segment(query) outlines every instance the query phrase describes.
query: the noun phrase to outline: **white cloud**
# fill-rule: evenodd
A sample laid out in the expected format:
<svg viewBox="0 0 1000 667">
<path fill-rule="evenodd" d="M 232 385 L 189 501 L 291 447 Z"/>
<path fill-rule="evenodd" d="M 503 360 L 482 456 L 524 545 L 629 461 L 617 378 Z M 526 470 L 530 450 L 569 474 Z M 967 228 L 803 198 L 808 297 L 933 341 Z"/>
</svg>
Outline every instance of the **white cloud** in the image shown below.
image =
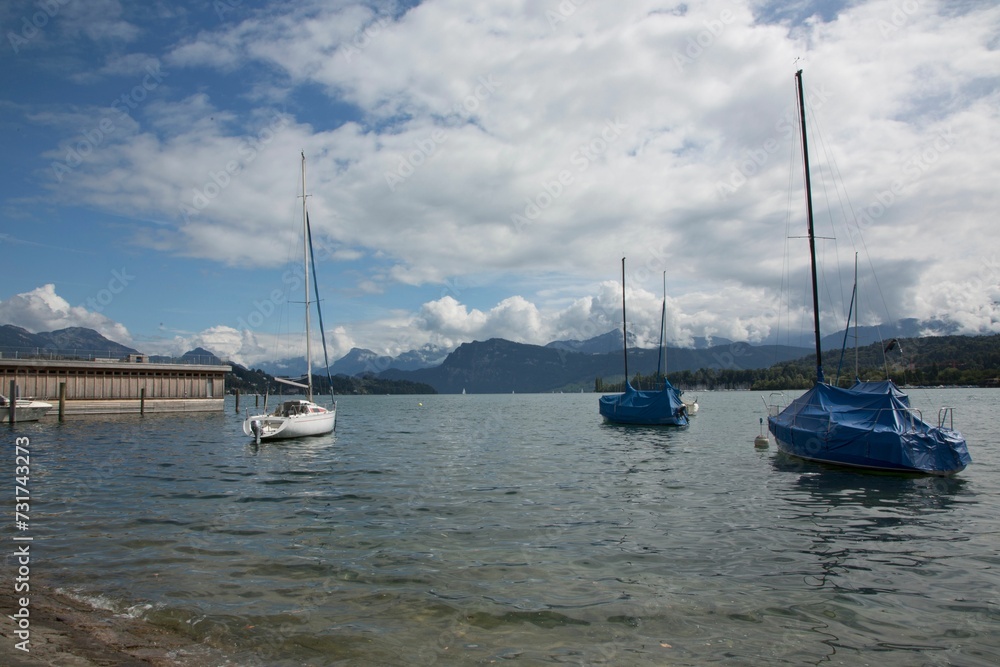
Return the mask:
<svg viewBox="0 0 1000 667">
<path fill-rule="evenodd" d="M 484 274 L 520 283 L 483 311 L 448 296 L 380 321 L 347 324 L 337 345 L 395 348 L 403 342 L 449 344 L 495 335 L 530 342 L 589 337 L 620 326 L 620 284 L 605 279 L 623 254 L 629 256 L 630 327 L 645 345 L 658 337 L 661 271 L 668 271 L 668 337 L 677 343 L 708 335 L 756 342 L 776 328 L 781 279 L 800 285 L 806 261 L 802 243 L 791 239 L 788 264 L 783 263 L 785 236 L 802 236 L 801 194 L 788 195 L 789 173 L 797 174 L 792 74 L 798 65 L 806 69 L 818 210 L 829 192 L 832 207 L 861 215 L 864 243 L 822 218 L 820 233 L 851 247 L 838 254 L 823 244 L 832 277 L 857 248 L 879 272 L 892 317 L 952 316 L 967 331 L 997 331 L 995 280 L 978 279 L 991 259 L 983 241 L 1000 202 L 992 176 L 1000 171 L 1000 52 L 995 47 L 1000 8 L 987 3 L 954 10 L 942 3 L 877 0 L 830 8 L 805 5 L 787 13 L 758 2 L 488 4 L 474 8 L 455 0 L 435 0 L 396 15 L 384 7 L 315 2 L 244 11 L 155 56 L 170 75 L 105 142 L 65 175 L 51 196 L 60 202 L 157 222 L 135 226 L 135 241 L 147 248 L 239 266 L 277 266 L 296 235 L 298 150 L 309 156 L 310 211 L 316 239 L 337 261 L 379 260 L 353 272 L 356 292 L 380 296 L 398 285 L 445 284 Z M 106 109 L 79 109 L 73 114 L 40 111 L 34 120 L 66 131 L 66 140 L 46 157 L 62 162 L 83 131 L 96 127 Z M 135 39 L 119 4 L 110 2 L 102 24 L 90 12 L 85 33 L 94 39 Z M 212 87 L 181 85 L 192 74 L 229 75 L 238 68 L 251 80 L 236 96 L 214 94 Z M 235 333 L 206 329 L 205 340 L 250 359 L 264 352 Z M 105 74 L 126 72 L 148 61 L 140 55 L 105 60 Z M 323 104 L 304 109 L 303 92 L 322 96 L 351 120 L 333 122 Z M 540 286 L 550 274 L 565 278 L 559 301 L 549 301 Z M 819 176 L 834 165 L 845 190 L 824 189 Z M 839 328 L 840 312 L 830 311 L 823 323 Z"/>
<path fill-rule="evenodd" d="M 82 84 L 92 83 L 107 77 L 125 77 L 129 79 L 135 78 L 142 79 L 148 72 L 158 70 L 160 66 L 157 58 L 148 54 L 134 53 L 124 55 L 116 54 L 108 57 L 104 65 L 99 69 L 80 72 L 74 74 L 70 77 L 75 83 Z"/>
<path fill-rule="evenodd" d="M 129 43 L 138 38 L 142 31 L 138 26 L 123 18 L 124 11 L 120 0 L 93 0 L 85 3 L 65 3 L 59 12 L 61 32 L 66 36 L 75 37 L 82 35 L 96 42 L 113 43 Z"/>
<path fill-rule="evenodd" d="M 0 302 L 0 323 L 10 324 L 21 327 L 33 333 L 54 331 L 71 327 L 83 327 L 95 330 L 110 340 L 127 345 L 131 344 L 131 336 L 125 327 L 102 314 L 88 309 L 84 306 L 72 306 L 55 292 L 55 284 L 47 284 L 30 291 L 15 295 Z"/>
<path fill-rule="evenodd" d="M 450 295 L 423 304 L 418 312 L 399 311 L 372 321 L 335 326 L 326 332 L 331 364 L 355 347 L 364 347 L 393 356 L 429 345 L 449 350 L 464 342 L 498 337 L 533 345 L 568 339 L 584 340 L 621 327 L 621 283 L 609 280 L 595 286 L 595 294 L 558 307 L 541 307 L 520 296 L 505 299 L 486 311 L 470 308 Z M 180 334 L 168 339 L 133 340 L 124 326 L 82 306 L 70 306 L 50 284 L 0 302 L 0 322 L 13 324 L 35 332 L 78 326 L 95 329 L 112 340 L 131 345 L 146 353 L 177 356 L 200 346 L 224 359 L 253 368 L 261 363 L 305 356 L 305 346 L 301 331 L 277 334 L 217 325 L 192 334 Z M 805 321 L 812 316 L 797 305 L 789 315 L 788 306 L 771 301 L 763 290 L 750 290 L 732 283 L 717 292 L 692 292 L 677 300 L 667 295 L 667 344 L 688 348 L 696 337 L 717 337 L 760 344 L 776 329 L 788 326 L 789 319 Z M 981 267 L 980 276 L 967 284 L 965 292 L 953 293 L 937 285 L 922 292 L 921 305 L 940 316 L 950 312 L 963 333 L 995 333 L 1000 322 L 1000 290 L 995 279 L 996 264 Z M 628 289 L 627 302 L 630 342 L 641 347 L 654 347 L 659 339 L 662 297 L 640 288 Z M 983 309 L 970 295 L 986 288 L 994 299 L 994 307 Z M 829 317 L 829 332 L 843 326 L 839 314 Z M 322 347 L 313 341 L 314 364 L 322 361 Z M 743 303 L 758 303 L 757 313 L 745 316 Z"/>
</svg>

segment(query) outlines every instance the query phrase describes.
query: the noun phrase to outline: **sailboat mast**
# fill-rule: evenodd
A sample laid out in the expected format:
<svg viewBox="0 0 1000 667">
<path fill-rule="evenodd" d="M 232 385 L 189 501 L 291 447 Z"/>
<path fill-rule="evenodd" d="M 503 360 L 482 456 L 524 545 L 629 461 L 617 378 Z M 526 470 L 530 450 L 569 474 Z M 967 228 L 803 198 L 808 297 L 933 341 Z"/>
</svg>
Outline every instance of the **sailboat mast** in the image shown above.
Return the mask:
<svg viewBox="0 0 1000 667">
<path fill-rule="evenodd" d="M 858 368 L 858 347 L 859 343 L 857 331 L 857 309 L 859 305 L 857 302 L 858 295 L 857 274 L 857 261 L 858 253 L 855 253 L 855 263 L 854 286 L 852 292 L 852 296 L 849 307 L 847 322 L 845 327 L 840 359 L 838 365 L 835 384 L 839 386 L 840 375 L 846 351 L 846 344 L 850 331 L 851 318 L 854 317 L 855 357 L 855 379 L 859 381 Z"/>
<path fill-rule="evenodd" d="M 309 295 L 309 254 L 308 241 L 309 235 L 306 200 L 306 162 L 303 150 L 301 154 L 303 229 L 303 252 L 305 296 L 305 315 L 306 349 L 308 399 L 311 403 L 313 399 L 311 364 L 310 306 Z"/>
<path fill-rule="evenodd" d="M 623 344 L 624 360 L 625 382 L 627 386 L 628 380 L 627 344 L 627 326 L 625 294 L 625 256 L 622 259 L 622 300 L 623 322 Z"/>
<path fill-rule="evenodd" d="M 860 381 L 859 372 L 859 349 L 860 343 L 858 335 L 858 311 L 860 308 L 858 301 L 858 254 L 856 251 L 855 256 L 854 279 L 854 292 L 852 299 L 854 310 L 854 323 L 855 345 L 855 379 Z"/>
<path fill-rule="evenodd" d="M 663 297 L 661 309 L 661 324 L 659 344 L 659 350 L 657 376 L 661 374 L 661 361 L 662 363 L 662 376 L 666 379 L 666 357 L 665 334 L 665 306 L 666 292 L 665 279 L 666 273 L 664 270 L 663 275 Z"/>
<path fill-rule="evenodd" d="M 803 158 L 804 162 L 804 178 L 807 208 L 808 236 L 810 252 L 815 344 L 817 370 L 817 382 L 821 383 L 825 382 L 823 370 L 821 352 L 818 288 L 816 261 L 814 223 L 808 148 L 806 126 L 804 94 L 802 80 L 802 70 L 798 70 L 795 76 L 798 93 Z"/>
</svg>

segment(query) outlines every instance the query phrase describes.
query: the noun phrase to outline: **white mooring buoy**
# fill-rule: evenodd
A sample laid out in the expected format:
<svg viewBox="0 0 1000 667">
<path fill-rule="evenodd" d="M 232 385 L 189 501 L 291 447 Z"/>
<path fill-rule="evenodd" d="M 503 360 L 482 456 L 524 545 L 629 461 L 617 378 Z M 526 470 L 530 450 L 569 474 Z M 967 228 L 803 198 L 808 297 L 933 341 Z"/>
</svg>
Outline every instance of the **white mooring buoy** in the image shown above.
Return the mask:
<svg viewBox="0 0 1000 667">
<path fill-rule="evenodd" d="M 769 448 L 769 441 L 768 436 L 764 434 L 763 429 L 763 418 L 760 418 L 760 434 L 755 438 L 754 443 L 755 448 Z"/>
</svg>

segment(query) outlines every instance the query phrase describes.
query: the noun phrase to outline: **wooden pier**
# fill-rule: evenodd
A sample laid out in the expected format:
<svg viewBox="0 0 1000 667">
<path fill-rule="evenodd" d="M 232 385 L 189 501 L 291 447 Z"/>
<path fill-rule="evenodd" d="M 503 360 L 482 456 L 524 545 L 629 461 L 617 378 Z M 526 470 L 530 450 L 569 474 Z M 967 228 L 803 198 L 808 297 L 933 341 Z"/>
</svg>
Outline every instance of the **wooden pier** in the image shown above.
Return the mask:
<svg viewBox="0 0 1000 667">
<path fill-rule="evenodd" d="M 0 386 L 5 391 L 14 382 L 20 397 L 31 397 L 53 403 L 53 408 L 47 415 L 67 415 L 210 411 L 223 411 L 225 391 L 225 374 L 231 370 L 230 366 L 174 363 L 149 363 L 142 355 L 132 355 L 128 359 L 66 360 L 40 359 L 0 359 Z"/>
</svg>

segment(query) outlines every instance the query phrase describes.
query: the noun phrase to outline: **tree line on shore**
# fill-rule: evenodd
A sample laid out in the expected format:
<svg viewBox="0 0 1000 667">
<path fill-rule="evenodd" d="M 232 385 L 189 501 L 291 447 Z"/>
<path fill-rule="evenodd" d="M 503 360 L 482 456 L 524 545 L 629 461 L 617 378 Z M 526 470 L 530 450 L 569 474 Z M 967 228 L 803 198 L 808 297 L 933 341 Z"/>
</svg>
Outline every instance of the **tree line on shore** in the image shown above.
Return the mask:
<svg viewBox="0 0 1000 667">
<path fill-rule="evenodd" d="M 438 392 L 431 386 L 423 383 L 382 378 L 369 374 L 351 377 L 344 375 L 336 375 L 329 379 L 324 375 L 313 375 L 313 391 L 315 395 L 330 395 L 332 386 L 332 393 L 338 395 L 375 394 L 434 394 Z M 227 375 L 226 384 L 229 391 L 238 391 L 243 394 L 294 394 L 300 390 L 276 382 L 272 376 L 259 369 L 248 369 L 233 363 L 233 370 Z"/>
<path fill-rule="evenodd" d="M 1000 387 L 1000 335 L 974 337 L 952 336 L 900 339 L 859 348 L 857 352 L 857 372 L 855 376 L 855 350 L 850 348 L 841 360 L 840 351 L 824 351 L 824 372 L 827 382 L 844 387 L 852 385 L 856 377 L 866 381 L 884 380 L 887 376 L 900 385 L 967 386 Z M 729 390 L 778 390 L 809 389 L 816 381 L 816 356 L 810 355 L 797 360 L 779 363 L 764 369 L 706 368 L 668 373 L 666 378 L 679 389 Z M 629 380 L 635 389 L 654 389 L 662 387 L 662 375 L 637 373 Z M 623 390 L 623 381 L 606 382 L 598 376 L 595 381 L 594 392 L 619 392 Z"/>
</svg>

